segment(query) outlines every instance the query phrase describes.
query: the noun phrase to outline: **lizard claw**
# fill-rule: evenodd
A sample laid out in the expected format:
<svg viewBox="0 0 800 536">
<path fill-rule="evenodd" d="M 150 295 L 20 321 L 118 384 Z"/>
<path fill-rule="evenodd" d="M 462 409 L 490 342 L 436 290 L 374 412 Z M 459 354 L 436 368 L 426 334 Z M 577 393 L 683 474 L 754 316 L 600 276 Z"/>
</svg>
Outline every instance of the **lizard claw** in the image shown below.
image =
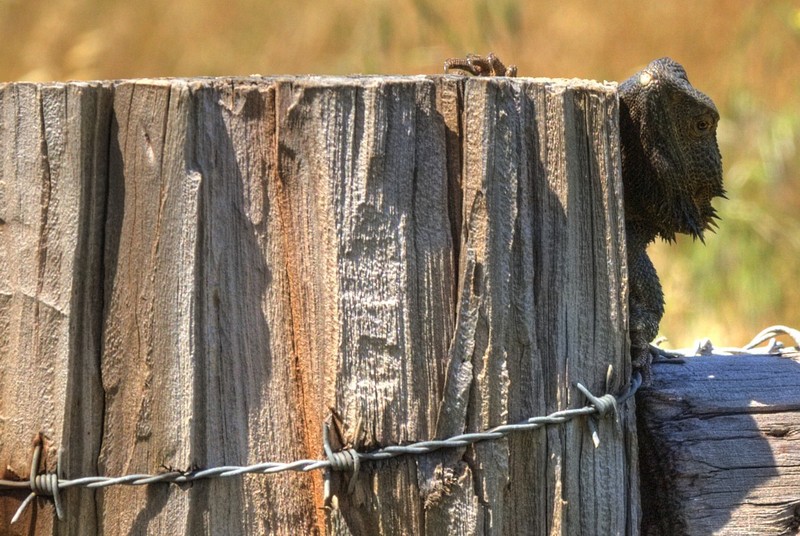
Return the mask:
<svg viewBox="0 0 800 536">
<path fill-rule="evenodd" d="M 466 59 L 456 58 L 452 58 L 445 60 L 444 65 L 445 73 L 452 69 L 463 71 L 475 76 L 502 76 L 515 77 L 517 72 L 517 67 L 514 65 L 505 66 L 494 53 L 489 53 L 486 57 L 473 54 L 467 55 Z"/>
<path fill-rule="evenodd" d="M 685 362 L 683 354 L 666 350 L 659 347 L 654 344 L 648 344 L 647 346 L 633 352 L 634 358 L 632 361 L 632 365 L 635 370 L 639 370 L 642 376 L 642 387 L 649 387 L 652 383 L 653 376 L 652 367 L 653 363 L 681 364 Z"/>
<path fill-rule="evenodd" d="M 648 345 L 647 347 L 633 351 L 634 358 L 632 361 L 633 368 L 641 373 L 642 379 L 642 387 L 649 387 L 652 382 L 652 364 L 656 354 Z"/>
<path fill-rule="evenodd" d="M 684 354 L 679 352 L 666 350 L 657 345 L 658 343 L 654 344 L 650 343 L 649 347 L 654 356 L 654 360 L 661 361 L 666 360 L 675 363 L 683 363 Z"/>
</svg>

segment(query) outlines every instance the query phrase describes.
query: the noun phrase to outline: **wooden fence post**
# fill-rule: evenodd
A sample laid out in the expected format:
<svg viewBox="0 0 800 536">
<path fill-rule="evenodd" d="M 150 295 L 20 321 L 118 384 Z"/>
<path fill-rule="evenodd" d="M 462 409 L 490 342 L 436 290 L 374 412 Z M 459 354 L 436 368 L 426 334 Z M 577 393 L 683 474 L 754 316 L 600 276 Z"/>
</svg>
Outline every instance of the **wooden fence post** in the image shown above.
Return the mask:
<svg viewBox="0 0 800 536">
<path fill-rule="evenodd" d="M 46 459 L 39 471 L 53 471 L 61 447 L 63 479 L 163 472 L 323 458 L 322 422 L 330 421 L 332 446 L 365 452 L 385 446 L 453 436 L 587 404 L 574 384 L 581 381 L 597 394 L 623 392 L 628 384 L 627 301 L 616 91 L 614 84 L 542 79 L 472 79 L 441 77 L 324 77 L 126 81 L 111 83 L 0 86 L 0 464 L 6 480 L 28 479 L 32 437 L 45 434 Z M 8 522 L 25 494 L 0 490 L 0 526 L 11 533 L 211 534 L 638 534 L 639 509 L 635 425 L 631 401 L 614 418 L 597 421 L 600 445 L 594 446 L 586 418 L 471 446 L 363 464 L 351 487 L 349 474 L 333 473 L 328 503 L 321 471 L 199 479 L 186 489 L 170 484 L 62 490 L 65 518 L 56 522 L 50 500 L 40 498 L 13 527 Z"/>
</svg>

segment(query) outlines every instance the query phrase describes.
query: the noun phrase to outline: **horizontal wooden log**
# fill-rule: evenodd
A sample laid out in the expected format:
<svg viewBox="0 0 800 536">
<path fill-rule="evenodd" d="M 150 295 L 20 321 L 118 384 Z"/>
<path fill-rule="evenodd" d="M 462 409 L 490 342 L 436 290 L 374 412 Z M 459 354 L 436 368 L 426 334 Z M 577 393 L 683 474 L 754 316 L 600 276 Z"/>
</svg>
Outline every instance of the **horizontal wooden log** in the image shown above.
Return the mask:
<svg viewBox="0 0 800 536">
<path fill-rule="evenodd" d="M 800 525 L 800 372 L 800 358 L 753 355 L 735 356 L 707 356 L 686 358 L 684 363 L 656 365 L 653 387 L 640 392 L 637 398 L 642 475 L 643 535 L 775 535 L 796 534 Z"/>
<path fill-rule="evenodd" d="M 630 375 L 616 87 L 612 84 L 544 79 L 473 79 L 442 77 L 324 77 L 123 81 L 97 84 L 0 84 L 0 367 L 0 464 L 7 478 L 28 479 L 31 438 L 40 431 L 46 435 L 46 469 L 53 470 L 59 448 L 66 479 L 323 457 L 321 423 L 332 420 L 334 446 L 369 449 L 473 431 L 586 404 L 574 382 L 581 381 L 597 394 L 624 391 Z M 42 499 L 13 528 L 7 524 L 23 495 L 0 491 L 0 530 L 13 534 L 200 534 L 637 534 L 639 517 L 635 433 L 631 403 L 615 418 L 598 422 L 601 445 L 595 449 L 585 419 L 475 446 L 363 465 L 350 494 L 347 475 L 333 474 L 331 501 L 325 504 L 321 473 L 287 473 L 196 481 L 187 491 L 171 485 L 64 490 L 66 519 L 56 523 L 50 503 Z"/>
</svg>

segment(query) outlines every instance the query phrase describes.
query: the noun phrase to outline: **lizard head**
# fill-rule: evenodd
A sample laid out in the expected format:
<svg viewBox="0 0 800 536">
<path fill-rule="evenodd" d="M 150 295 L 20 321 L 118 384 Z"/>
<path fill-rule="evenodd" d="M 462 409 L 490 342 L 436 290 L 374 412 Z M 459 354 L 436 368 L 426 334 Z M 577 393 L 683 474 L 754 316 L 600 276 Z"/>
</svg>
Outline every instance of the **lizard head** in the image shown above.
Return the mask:
<svg viewBox="0 0 800 536">
<path fill-rule="evenodd" d="M 673 240 L 676 233 L 685 233 L 702 240 L 704 231 L 715 227 L 716 212 L 711 203 L 714 197 L 724 196 L 721 157 L 716 137 L 719 114 L 712 100 L 691 85 L 683 67 L 669 58 L 663 58 L 652 62 L 643 70 L 620 85 L 620 131 L 622 140 L 622 167 L 626 218 L 629 224 L 648 230 L 652 237 L 659 235 L 668 240 Z"/>
</svg>

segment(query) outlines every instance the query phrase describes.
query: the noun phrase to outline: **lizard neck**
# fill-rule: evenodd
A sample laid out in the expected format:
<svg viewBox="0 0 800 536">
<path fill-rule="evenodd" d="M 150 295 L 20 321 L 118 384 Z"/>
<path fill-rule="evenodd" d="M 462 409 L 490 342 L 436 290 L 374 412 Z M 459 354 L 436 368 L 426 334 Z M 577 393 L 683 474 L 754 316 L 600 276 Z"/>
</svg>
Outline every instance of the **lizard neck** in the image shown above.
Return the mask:
<svg viewBox="0 0 800 536">
<path fill-rule="evenodd" d="M 658 235 L 658 230 L 649 225 L 646 220 L 636 219 L 630 219 L 626 218 L 625 227 L 626 225 L 626 239 L 628 256 L 637 255 L 643 253 L 647 248 L 649 244 L 653 242 Z"/>
</svg>

